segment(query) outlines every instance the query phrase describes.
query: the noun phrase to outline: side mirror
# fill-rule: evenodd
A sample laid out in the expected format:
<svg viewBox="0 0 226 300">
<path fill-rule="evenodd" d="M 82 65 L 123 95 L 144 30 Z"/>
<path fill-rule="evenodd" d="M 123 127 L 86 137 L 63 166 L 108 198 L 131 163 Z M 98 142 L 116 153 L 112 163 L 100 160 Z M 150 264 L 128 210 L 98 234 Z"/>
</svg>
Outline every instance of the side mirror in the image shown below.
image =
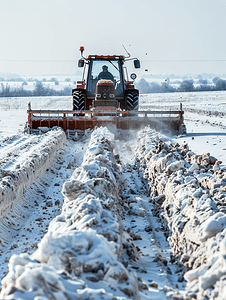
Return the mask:
<svg viewBox="0 0 226 300">
<path fill-rule="evenodd" d="M 137 68 L 135 69 L 140 68 L 140 62 L 137 58 L 135 61 L 134 59 L 134 67 Z"/>
<path fill-rule="evenodd" d="M 82 59 L 81 58 L 78 62 L 78 67 L 84 67 L 84 60 Z"/>
</svg>

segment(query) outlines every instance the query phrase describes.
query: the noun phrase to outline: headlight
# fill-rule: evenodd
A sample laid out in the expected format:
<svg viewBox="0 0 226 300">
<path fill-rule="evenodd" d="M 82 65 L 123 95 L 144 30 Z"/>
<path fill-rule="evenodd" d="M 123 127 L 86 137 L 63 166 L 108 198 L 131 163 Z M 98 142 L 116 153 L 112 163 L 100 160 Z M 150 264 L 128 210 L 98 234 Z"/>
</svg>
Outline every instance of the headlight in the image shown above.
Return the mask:
<svg viewBox="0 0 226 300">
<path fill-rule="evenodd" d="M 130 76 L 132 80 L 135 80 L 137 76 L 135 73 L 132 73 Z"/>
<path fill-rule="evenodd" d="M 116 96 L 113 94 L 109 94 L 110 99 L 111 98 L 114 98 Z"/>
<path fill-rule="evenodd" d="M 96 94 L 96 98 L 101 98 L 101 94 Z"/>
</svg>

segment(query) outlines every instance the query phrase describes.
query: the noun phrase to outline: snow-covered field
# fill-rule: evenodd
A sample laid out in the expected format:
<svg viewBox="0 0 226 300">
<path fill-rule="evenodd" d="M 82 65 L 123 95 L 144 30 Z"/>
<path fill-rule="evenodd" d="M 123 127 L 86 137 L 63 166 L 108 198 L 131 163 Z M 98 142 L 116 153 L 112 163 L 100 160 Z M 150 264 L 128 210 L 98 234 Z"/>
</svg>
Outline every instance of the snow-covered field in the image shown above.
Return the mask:
<svg viewBox="0 0 226 300">
<path fill-rule="evenodd" d="M 226 273 L 225 246 L 225 186 L 226 147 L 225 118 L 226 92 L 202 92 L 194 93 L 152 94 L 140 96 L 140 109 L 179 108 L 180 101 L 185 111 L 185 122 L 188 134 L 184 136 L 166 136 L 149 129 L 145 129 L 139 132 L 111 132 L 105 128 L 90 132 L 77 142 L 66 140 L 54 155 L 42 169 L 39 178 L 30 183 L 30 188 L 25 185 L 23 196 L 0 224 L 0 236 L 1 244 L 0 255 L 2 282 L 1 298 L 10 299 L 168 299 L 223 299 L 226 292 L 225 277 Z M 28 161 L 37 156 L 34 151 L 38 151 L 41 157 L 46 155 L 42 148 L 48 141 L 48 135 L 56 136 L 54 132 L 41 137 L 33 137 L 22 133 L 27 116 L 26 112 L 28 99 L 33 109 L 71 109 L 71 97 L 39 97 L 35 98 L 0 98 L 0 136 L 1 182 L 8 178 L 9 188 L 16 186 L 14 176 L 23 166 L 24 161 Z"/>
</svg>

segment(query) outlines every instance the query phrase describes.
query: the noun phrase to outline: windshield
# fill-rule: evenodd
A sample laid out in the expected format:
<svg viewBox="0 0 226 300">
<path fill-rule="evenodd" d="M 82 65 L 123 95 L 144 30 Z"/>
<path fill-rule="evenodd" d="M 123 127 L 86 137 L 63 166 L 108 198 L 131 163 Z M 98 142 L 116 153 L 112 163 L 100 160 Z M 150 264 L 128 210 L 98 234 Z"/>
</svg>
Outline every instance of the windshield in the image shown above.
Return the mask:
<svg viewBox="0 0 226 300">
<path fill-rule="evenodd" d="M 116 61 L 112 62 L 108 61 L 93 61 L 93 65 L 91 74 L 93 77 L 94 78 L 98 77 L 99 74 L 103 72 L 109 73 L 113 75 L 114 79 L 116 81 L 120 79 L 120 75 L 118 69 L 118 62 Z"/>
<path fill-rule="evenodd" d="M 115 60 L 110 61 L 106 60 L 94 60 L 90 62 L 90 64 L 88 80 L 87 84 L 88 96 L 89 97 L 93 98 L 95 95 L 97 82 L 102 79 L 105 80 L 110 80 L 114 82 L 115 88 L 116 97 L 124 95 L 123 94 L 123 89 L 122 74 L 118 71 L 122 69 L 119 61 Z"/>
</svg>

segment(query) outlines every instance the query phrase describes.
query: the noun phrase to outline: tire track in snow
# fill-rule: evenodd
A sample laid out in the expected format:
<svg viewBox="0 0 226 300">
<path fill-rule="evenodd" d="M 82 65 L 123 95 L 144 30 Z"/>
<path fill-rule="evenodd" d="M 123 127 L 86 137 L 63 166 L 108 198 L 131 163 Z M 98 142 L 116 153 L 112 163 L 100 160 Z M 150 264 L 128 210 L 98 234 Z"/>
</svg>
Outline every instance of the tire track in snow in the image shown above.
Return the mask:
<svg viewBox="0 0 226 300">
<path fill-rule="evenodd" d="M 127 195 L 125 199 L 129 204 L 129 209 L 128 214 L 123 222 L 124 225 L 127 231 L 133 239 L 139 253 L 140 258 L 139 261 L 129 261 L 129 266 L 132 272 L 135 268 L 140 285 L 141 287 L 143 283 L 143 290 L 141 293 L 141 299 L 154 299 L 155 297 L 159 299 L 167 299 L 166 294 L 174 291 L 174 294 L 179 294 L 178 288 L 183 289 L 182 284 L 178 283 L 175 273 L 176 268 L 170 261 L 170 257 L 171 249 L 167 241 L 161 228 L 162 224 L 158 218 L 154 217 L 151 211 L 151 204 L 148 202 L 149 198 L 146 193 L 141 187 L 142 184 L 136 171 L 131 175 L 130 171 L 128 175 L 124 174 L 127 178 L 127 182 L 129 187 L 126 192 Z M 129 195 L 129 190 L 133 192 Z"/>
<path fill-rule="evenodd" d="M 80 141 L 74 142 L 70 140 L 66 141 L 63 148 L 59 150 L 57 154 L 44 174 L 39 177 L 31 186 L 30 188 L 4 219 L 0 223 L 0 265 L 1 277 L 3 277 L 7 274 L 9 258 L 14 254 L 25 253 L 32 254 L 37 248 L 37 244 L 45 234 L 52 219 L 59 214 L 63 203 L 63 196 L 61 193 L 63 183 L 70 178 L 75 168 L 79 166 L 83 158 L 84 150 L 87 147 L 85 138 Z"/>
<path fill-rule="evenodd" d="M 139 284 L 142 291 L 140 294 L 142 299 L 166 299 L 170 294 L 174 294 L 180 295 L 179 290 L 184 290 L 184 283 L 178 282 L 177 265 L 172 263 L 170 257 L 171 249 L 164 235 L 164 230 L 160 219 L 154 216 L 152 212 L 153 206 L 149 201 L 148 191 L 139 174 L 136 168 L 134 151 L 136 146 L 136 141 L 133 134 L 133 137 L 126 137 L 124 141 L 121 135 L 121 141 L 116 141 L 121 160 L 125 162 L 124 169 L 124 175 L 127 179 L 127 187 L 122 196 L 125 203 L 124 207 L 127 212 L 122 222 L 126 230 L 134 240 L 136 246 L 140 257 L 139 261 L 133 261 L 129 260 L 129 267 L 132 273 L 135 269 L 136 271 Z M 125 259 L 129 259 L 127 255 Z"/>
<path fill-rule="evenodd" d="M 149 199 L 142 199 L 142 206 L 144 209 L 147 220 L 149 224 L 152 229 L 152 235 L 153 243 L 156 247 L 156 259 L 160 259 L 159 260 L 166 272 L 166 276 L 168 280 L 170 287 L 174 289 L 178 287 L 178 283 L 179 282 L 175 283 L 175 278 L 173 278 L 172 274 L 175 273 L 175 265 L 172 264 L 170 260 L 171 260 L 170 253 L 171 255 L 171 248 L 169 244 L 164 235 L 164 229 L 162 225 L 161 220 L 153 215 L 152 211 L 153 209 L 153 205 L 147 201 Z"/>
</svg>

